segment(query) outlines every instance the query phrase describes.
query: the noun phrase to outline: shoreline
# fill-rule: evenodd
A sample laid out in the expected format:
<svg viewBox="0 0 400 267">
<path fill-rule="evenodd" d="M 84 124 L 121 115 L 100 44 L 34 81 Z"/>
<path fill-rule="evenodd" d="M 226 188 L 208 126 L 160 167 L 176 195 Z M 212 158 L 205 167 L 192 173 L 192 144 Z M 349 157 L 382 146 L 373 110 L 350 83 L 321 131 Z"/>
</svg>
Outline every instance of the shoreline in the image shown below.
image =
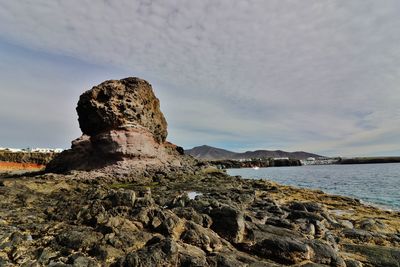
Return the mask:
<svg viewBox="0 0 400 267">
<path fill-rule="evenodd" d="M 358 199 L 368 205 L 372 205 L 387 210 L 400 211 L 400 206 L 398 200 L 396 203 L 396 194 L 393 194 L 393 190 L 389 191 L 385 195 L 385 190 L 371 191 L 368 186 L 362 186 L 357 190 L 349 190 L 348 184 L 363 184 L 364 178 L 368 181 L 372 181 L 373 177 L 379 173 L 382 168 L 387 169 L 382 165 L 377 170 L 371 163 L 371 167 L 360 167 L 343 167 L 351 169 L 344 169 L 334 166 L 328 167 L 317 165 L 304 165 L 302 170 L 295 171 L 290 167 L 281 171 L 277 169 L 261 168 L 257 170 L 252 170 L 251 168 L 243 169 L 243 171 L 236 169 L 226 169 L 227 173 L 231 175 L 238 175 L 248 179 L 264 179 L 273 181 L 285 185 L 317 190 L 322 190 L 329 194 L 341 195 Z M 386 163 L 397 165 L 389 169 L 392 170 L 387 173 L 388 177 L 392 177 L 400 166 L 399 163 Z M 398 188 L 399 184 L 397 180 L 390 179 L 385 182 L 386 187 L 392 181 L 394 188 Z M 363 178 L 354 175 L 355 171 L 368 175 Z M 348 182 L 348 178 L 354 180 L 354 182 Z M 323 180 L 318 176 L 325 177 Z M 368 176 L 370 172 L 372 176 Z"/>
<path fill-rule="evenodd" d="M 267 181 L 272 183 L 276 183 L 279 186 L 283 186 L 292 187 L 295 189 L 303 189 L 312 191 L 316 192 L 320 192 L 324 194 L 337 197 L 341 197 L 353 199 L 354 201 L 358 202 L 367 207 L 370 207 L 378 209 L 385 211 L 397 213 L 400 215 L 400 209 L 398 209 L 388 206 L 371 202 L 355 197 L 343 194 L 338 194 L 325 191 L 323 189 L 317 188 L 312 188 L 303 186 L 299 186 L 284 184 L 278 182 L 267 178 L 246 178 L 239 176 L 242 178 L 240 179 L 249 180 L 258 180 L 256 179 Z"/>
</svg>

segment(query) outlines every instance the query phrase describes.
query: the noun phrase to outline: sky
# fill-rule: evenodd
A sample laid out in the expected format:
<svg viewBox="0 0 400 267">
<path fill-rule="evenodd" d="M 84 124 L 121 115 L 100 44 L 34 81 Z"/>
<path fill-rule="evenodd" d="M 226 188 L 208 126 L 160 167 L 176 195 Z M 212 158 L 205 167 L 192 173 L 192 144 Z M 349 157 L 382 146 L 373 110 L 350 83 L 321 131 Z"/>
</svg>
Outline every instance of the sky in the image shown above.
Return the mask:
<svg viewBox="0 0 400 267">
<path fill-rule="evenodd" d="M 169 124 L 168 140 L 186 148 L 206 144 L 235 151 L 262 149 L 303 150 L 329 156 L 383 156 L 400 155 L 400 0 L 341 0 L 331 1 L 309 0 L 205 0 L 201 1 L 177 0 L 122 0 L 118 1 L 60 0 L 0 0 L 0 147 L 54 147 L 69 148 L 71 140 L 81 136 L 75 108 L 80 94 L 105 80 L 136 76 L 149 81 L 161 102 L 161 108 Z"/>
</svg>

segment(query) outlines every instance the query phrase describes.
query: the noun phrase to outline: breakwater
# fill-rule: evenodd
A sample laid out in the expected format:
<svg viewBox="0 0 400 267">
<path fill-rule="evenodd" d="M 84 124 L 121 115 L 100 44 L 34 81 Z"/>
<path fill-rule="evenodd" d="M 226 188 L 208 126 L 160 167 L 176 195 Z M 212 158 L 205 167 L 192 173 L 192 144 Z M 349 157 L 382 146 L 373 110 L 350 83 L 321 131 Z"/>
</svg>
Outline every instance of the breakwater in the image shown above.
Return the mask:
<svg viewBox="0 0 400 267">
<path fill-rule="evenodd" d="M 241 168 L 252 168 L 257 167 L 261 168 L 270 167 L 293 166 L 300 166 L 302 165 L 300 160 L 294 159 L 274 159 L 271 158 L 267 159 L 254 159 L 242 161 L 236 160 L 218 160 L 208 161 L 206 162 L 220 169 Z"/>
<path fill-rule="evenodd" d="M 400 161 L 400 157 L 356 157 L 354 158 L 343 158 L 339 159 L 338 164 L 364 164 L 383 163 L 399 163 Z"/>
</svg>

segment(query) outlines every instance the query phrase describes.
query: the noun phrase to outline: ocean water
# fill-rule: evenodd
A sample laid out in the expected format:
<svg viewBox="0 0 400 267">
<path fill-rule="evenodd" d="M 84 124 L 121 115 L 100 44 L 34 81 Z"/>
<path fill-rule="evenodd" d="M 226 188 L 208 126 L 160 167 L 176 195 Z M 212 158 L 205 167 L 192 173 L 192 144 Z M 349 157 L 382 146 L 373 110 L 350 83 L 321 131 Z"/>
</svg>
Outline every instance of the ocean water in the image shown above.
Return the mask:
<svg viewBox="0 0 400 267">
<path fill-rule="evenodd" d="M 390 163 L 386 164 L 370 164 L 348 165 L 313 165 L 294 167 L 281 167 L 261 168 L 257 170 L 249 168 L 239 169 L 227 169 L 229 175 L 239 175 L 244 178 L 263 179 L 268 179 L 286 185 L 296 186 L 305 188 L 320 189 L 327 193 L 352 197 L 359 199 L 364 202 L 372 204 L 389 209 L 400 211 L 400 163 Z"/>
</svg>

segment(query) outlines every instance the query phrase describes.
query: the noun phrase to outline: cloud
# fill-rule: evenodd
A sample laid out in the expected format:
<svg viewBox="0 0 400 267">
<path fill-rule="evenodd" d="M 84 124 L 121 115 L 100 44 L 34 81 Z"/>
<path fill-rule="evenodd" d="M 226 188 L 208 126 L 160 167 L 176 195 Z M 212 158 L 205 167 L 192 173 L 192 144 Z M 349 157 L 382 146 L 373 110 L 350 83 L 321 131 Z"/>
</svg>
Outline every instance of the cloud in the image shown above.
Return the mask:
<svg viewBox="0 0 400 267">
<path fill-rule="evenodd" d="M 396 0 L 381 2 L 368 0 L 346 1 L 292 1 L 288 0 L 256 1 L 175 1 L 147 0 L 95 1 L 82 0 L 78 1 L 0 1 L 0 37 L 11 42 L 43 52 L 78 58 L 92 64 L 111 66 L 152 81 L 170 125 L 170 139 L 187 147 L 204 143 L 230 143 L 244 150 L 250 147 L 312 150 L 337 154 L 375 153 L 380 150 L 388 152 L 388 146 L 400 151 L 400 140 L 391 140 L 389 144 L 379 136 L 399 134 L 399 129 L 391 126 L 400 112 L 400 73 L 398 67 L 400 63 L 400 19 L 397 13 L 400 3 Z M 364 140 L 370 149 L 361 149 L 357 143 Z"/>
</svg>

